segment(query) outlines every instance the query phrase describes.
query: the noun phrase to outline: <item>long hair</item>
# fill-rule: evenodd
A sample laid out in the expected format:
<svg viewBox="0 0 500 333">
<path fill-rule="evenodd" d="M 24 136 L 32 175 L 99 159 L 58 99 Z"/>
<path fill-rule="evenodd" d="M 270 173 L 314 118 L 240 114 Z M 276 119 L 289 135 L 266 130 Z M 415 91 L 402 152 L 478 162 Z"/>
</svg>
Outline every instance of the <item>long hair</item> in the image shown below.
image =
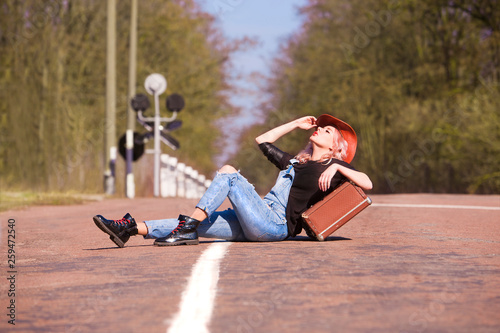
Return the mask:
<svg viewBox="0 0 500 333">
<path fill-rule="evenodd" d="M 341 134 L 341 132 L 335 128 L 333 143 L 333 148 L 331 152 L 325 154 L 321 157 L 320 162 L 331 160 L 333 158 L 335 158 L 344 161 L 347 155 L 348 144 Z M 300 164 L 303 164 L 310 160 L 312 155 L 313 149 L 310 141 L 305 148 L 294 157 L 299 161 Z"/>
</svg>

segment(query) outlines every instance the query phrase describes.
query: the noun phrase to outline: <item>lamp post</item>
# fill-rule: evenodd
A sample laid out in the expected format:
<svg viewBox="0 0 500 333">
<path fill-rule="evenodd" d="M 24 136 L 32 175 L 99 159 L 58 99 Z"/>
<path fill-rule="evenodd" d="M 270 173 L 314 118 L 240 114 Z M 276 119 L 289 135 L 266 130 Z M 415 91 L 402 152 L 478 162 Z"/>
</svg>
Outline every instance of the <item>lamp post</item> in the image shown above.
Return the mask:
<svg viewBox="0 0 500 333">
<path fill-rule="evenodd" d="M 184 99 L 179 94 L 173 94 L 167 98 L 166 104 L 168 109 L 174 113 L 170 118 L 164 118 L 160 117 L 159 100 L 159 96 L 167 89 L 167 80 L 160 74 L 155 73 L 148 76 L 145 81 L 145 90 L 154 97 L 155 111 L 155 115 L 153 119 L 143 117 L 142 112 L 138 111 L 138 121 L 142 123 L 145 127 L 149 127 L 147 124 L 148 121 L 154 121 L 154 127 L 153 131 L 154 135 L 154 190 L 154 196 L 157 197 L 160 195 L 160 174 L 161 152 L 160 141 L 162 141 L 174 150 L 179 148 L 179 143 L 173 138 L 167 134 L 169 129 L 168 126 L 164 129 L 160 122 L 165 122 L 170 123 L 171 129 L 180 127 L 181 122 L 174 122 L 178 112 L 180 112 L 184 106 Z"/>
<path fill-rule="evenodd" d="M 149 108 L 150 104 L 147 96 L 143 94 L 137 94 L 132 98 L 130 103 L 133 110 L 137 112 L 137 121 L 148 131 L 142 135 L 135 133 L 134 143 L 138 149 L 134 149 L 134 160 L 138 159 L 142 154 L 144 145 L 152 136 L 154 139 L 154 149 L 147 149 L 146 153 L 154 153 L 154 197 L 160 196 L 160 189 L 161 145 L 161 141 L 174 150 L 179 149 L 180 145 L 176 139 L 169 135 L 169 132 L 176 130 L 182 126 L 182 122 L 176 119 L 177 115 L 184 107 L 185 103 L 183 97 L 178 94 L 173 94 L 167 97 L 166 103 L 167 109 L 174 114 L 170 117 L 166 118 L 160 116 L 159 96 L 167 89 L 167 80 L 160 74 L 155 73 L 148 76 L 145 81 L 144 85 L 147 92 L 154 97 L 155 111 L 154 117 L 144 117 L 143 113 Z M 120 154 L 126 159 L 125 147 L 120 146 Z M 122 137 L 123 145 L 126 137 Z M 161 122 L 167 122 L 163 126 Z"/>
<path fill-rule="evenodd" d="M 154 121 L 154 196 L 157 197 L 160 195 L 160 166 L 161 158 L 160 135 L 160 121 L 159 96 L 166 90 L 167 86 L 167 82 L 165 78 L 160 74 L 155 73 L 148 76 L 145 81 L 145 87 L 146 91 L 154 97 L 155 112 Z"/>
</svg>

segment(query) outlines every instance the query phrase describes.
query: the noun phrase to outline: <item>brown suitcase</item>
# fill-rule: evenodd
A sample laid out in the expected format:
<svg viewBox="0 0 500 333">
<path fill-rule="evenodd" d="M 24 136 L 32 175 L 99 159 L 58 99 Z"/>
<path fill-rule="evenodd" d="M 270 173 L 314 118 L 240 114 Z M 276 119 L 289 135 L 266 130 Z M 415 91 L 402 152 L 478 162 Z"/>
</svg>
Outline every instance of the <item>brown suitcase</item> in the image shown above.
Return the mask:
<svg viewBox="0 0 500 333">
<path fill-rule="evenodd" d="M 331 234 L 342 226 L 360 212 L 370 205 L 372 201 L 364 192 L 360 187 L 351 182 L 345 182 L 336 188 L 333 192 L 329 194 L 323 199 L 302 213 L 303 218 L 309 228 L 308 234 L 313 233 L 309 236 L 314 236 L 317 240 L 322 241 Z"/>
</svg>

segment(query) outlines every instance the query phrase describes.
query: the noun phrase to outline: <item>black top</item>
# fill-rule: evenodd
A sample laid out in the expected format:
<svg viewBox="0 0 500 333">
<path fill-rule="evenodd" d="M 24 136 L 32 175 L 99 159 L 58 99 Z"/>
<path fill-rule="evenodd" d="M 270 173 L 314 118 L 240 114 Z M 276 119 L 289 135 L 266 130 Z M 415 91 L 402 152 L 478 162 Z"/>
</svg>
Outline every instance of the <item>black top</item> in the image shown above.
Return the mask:
<svg viewBox="0 0 500 333">
<path fill-rule="evenodd" d="M 314 161 L 309 161 L 303 164 L 294 163 L 295 176 L 290 191 L 286 212 L 287 223 L 289 236 L 294 237 L 302 231 L 302 219 L 301 214 L 310 207 L 321 200 L 343 182 L 348 179 L 339 172 L 332 177 L 330 188 L 324 192 L 319 189 L 318 181 L 321 174 L 330 166 L 335 163 L 339 164 L 348 168 L 355 170 L 349 163 L 336 159 L 333 159 L 322 162 Z M 295 157 L 289 153 L 283 152 L 273 145 L 269 143 L 263 143 L 258 146 L 269 160 L 281 170 L 286 169 L 290 164 L 290 160 Z"/>
</svg>

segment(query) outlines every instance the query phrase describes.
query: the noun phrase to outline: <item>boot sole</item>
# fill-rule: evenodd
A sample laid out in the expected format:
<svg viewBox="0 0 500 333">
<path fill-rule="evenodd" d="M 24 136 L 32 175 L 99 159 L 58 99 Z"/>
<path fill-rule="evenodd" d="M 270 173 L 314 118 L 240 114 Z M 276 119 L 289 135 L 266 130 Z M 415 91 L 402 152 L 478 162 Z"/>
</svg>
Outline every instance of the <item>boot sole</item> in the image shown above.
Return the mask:
<svg viewBox="0 0 500 333">
<path fill-rule="evenodd" d="M 97 216 L 94 216 L 93 219 L 94 223 L 98 226 L 97 227 L 109 235 L 111 240 L 119 247 L 122 248 L 124 247 L 124 242 L 114 233 L 109 229 L 106 226 Z"/>
<path fill-rule="evenodd" d="M 197 239 L 195 240 L 187 240 L 176 242 L 159 242 L 155 241 L 154 244 L 154 245 L 159 246 L 169 246 L 188 245 L 197 245 L 199 244 L 199 240 Z"/>
</svg>

